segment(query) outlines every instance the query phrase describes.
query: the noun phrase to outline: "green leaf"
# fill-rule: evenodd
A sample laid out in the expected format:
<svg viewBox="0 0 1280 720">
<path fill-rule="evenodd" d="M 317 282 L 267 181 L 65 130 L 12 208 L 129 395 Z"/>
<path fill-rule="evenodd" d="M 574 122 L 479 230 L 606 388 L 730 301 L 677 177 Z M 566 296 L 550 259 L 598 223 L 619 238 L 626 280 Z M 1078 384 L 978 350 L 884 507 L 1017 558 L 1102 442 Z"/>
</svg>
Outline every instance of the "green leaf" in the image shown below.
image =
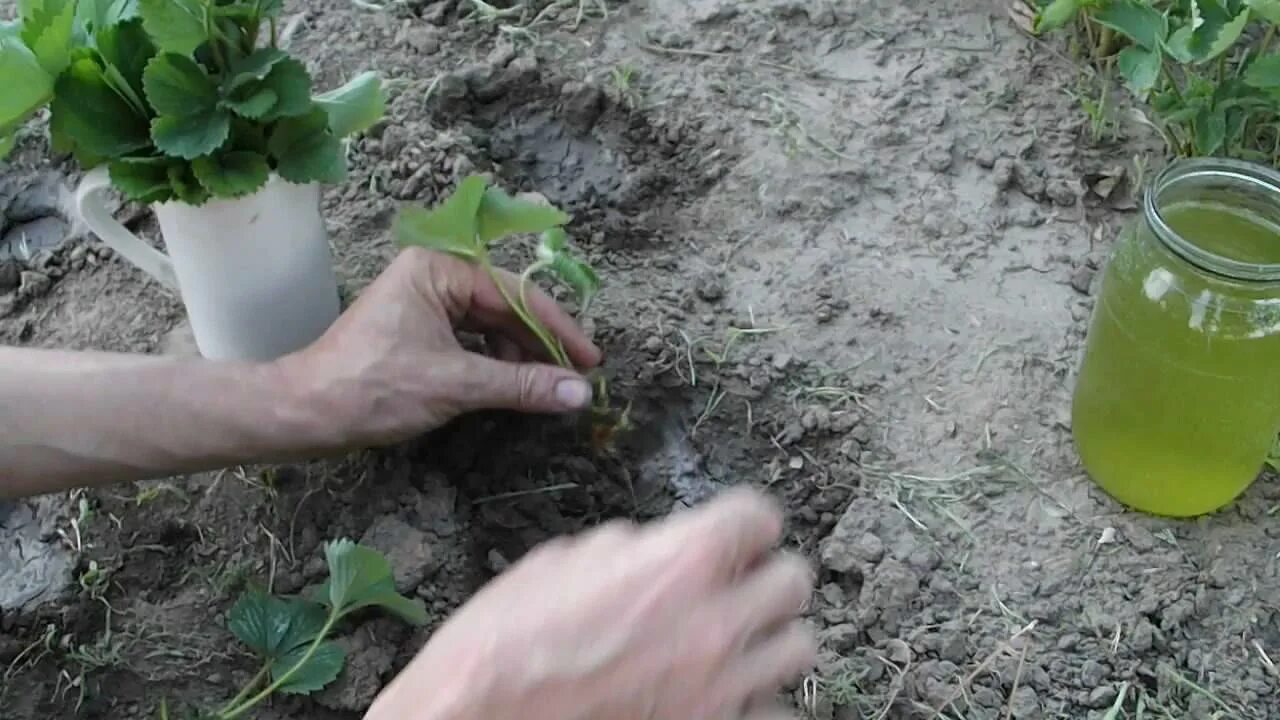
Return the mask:
<svg viewBox="0 0 1280 720">
<path fill-rule="evenodd" d="M 285 53 L 277 49 L 271 48 L 261 48 L 232 65 L 230 72 L 230 81 L 227 87 L 228 92 L 235 90 L 251 82 L 261 80 L 267 76 L 277 64 L 287 57 Z"/>
<path fill-rule="evenodd" d="M 377 606 L 389 611 L 414 625 L 423 625 L 426 621 L 426 611 L 421 602 L 397 594 L 390 565 L 384 556 L 375 550 L 356 544 L 348 539 L 329 542 L 325 548 L 330 576 L 319 592 L 331 608 L 344 615 L 360 608 Z"/>
<path fill-rule="evenodd" d="M 283 600 L 257 590 L 253 590 L 243 594 L 232 607 L 228 616 L 228 628 L 241 642 L 262 656 L 273 657 L 280 652 L 280 643 L 288 631 L 292 618 L 284 604 Z"/>
<path fill-rule="evenodd" d="M 349 607 L 348 612 L 367 607 L 376 607 L 390 614 L 411 625 L 422 626 L 426 624 L 428 619 L 424 603 L 418 599 L 411 599 L 400 594 L 395 591 L 393 580 L 387 579 L 386 587 L 376 594 L 372 594 L 364 600 Z"/>
<path fill-rule="evenodd" d="M 1273 54 L 1257 58 L 1252 62 L 1244 76 L 1245 82 L 1254 87 L 1262 89 L 1273 89 L 1280 88 L 1280 54 Z"/>
<path fill-rule="evenodd" d="M 43 8 L 43 0 L 17 0 L 18 18 L 22 25 L 26 25 L 32 21 L 36 13 Z"/>
<path fill-rule="evenodd" d="M 1180 63 L 1189 64 L 1195 61 L 1195 52 L 1193 48 L 1194 29 L 1191 24 L 1186 24 L 1173 31 L 1163 46 L 1165 52 Z"/>
<path fill-rule="evenodd" d="M 283 0 L 257 0 L 258 4 L 258 10 L 263 17 L 274 17 L 279 16 L 283 9 Z"/>
<path fill-rule="evenodd" d="M 156 50 L 138 18 L 110 25 L 101 29 L 96 36 L 97 47 L 106 67 L 105 77 L 115 90 L 131 103 L 139 113 L 147 116 L 150 112 L 145 102 L 144 75 L 147 65 L 156 54 Z"/>
<path fill-rule="evenodd" d="M 262 188 L 267 183 L 270 173 L 270 168 L 265 157 L 255 153 L 243 151 L 233 151 L 196 158 L 192 163 L 192 168 L 198 181 L 216 197 L 241 197 L 252 194 Z"/>
<path fill-rule="evenodd" d="M 1226 140 L 1225 144 L 1227 154 L 1247 152 L 1247 148 L 1242 145 L 1242 139 L 1249 117 L 1249 113 L 1238 109 L 1231 109 L 1226 114 Z"/>
<path fill-rule="evenodd" d="M 146 29 L 159 49 L 188 57 L 207 41 L 204 4 L 200 0 L 138 0 L 138 8 Z"/>
<path fill-rule="evenodd" d="M 113 186 L 124 194 L 128 199 L 145 204 L 149 204 L 170 201 L 175 195 L 167 173 L 170 162 L 167 158 L 124 158 L 110 162 L 109 173 Z"/>
<path fill-rule="evenodd" d="M 151 123 L 151 139 L 160 150 L 168 155 L 189 160 L 212 153 L 223 145 L 229 136 L 230 130 L 230 113 L 220 109 L 213 109 L 197 115 L 183 116 L 160 116 Z"/>
<path fill-rule="evenodd" d="M 52 108 L 52 125 L 55 131 L 74 142 L 78 158 L 82 151 L 103 158 L 114 158 L 148 147 L 151 142 L 146 118 L 137 114 L 127 101 L 117 93 L 106 79 L 102 68 L 88 52 L 78 55 L 64 73 L 57 80 Z"/>
<path fill-rule="evenodd" d="M 359 75 L 341 87 L 315 97 L 314 101 L 328 113 L 330 129 L 336 137 L 342 138 L 367 129 L 382 119 L 386 110 L 386 99 L 380 79 L 375 72 L 366 72 Z"/>
<path fill-rule="evenodd" d="M 328 619 L 328 614 L 322 605 L 301 599 L 289 599 L 284 602 L 292 619 L 287 632 L 278 644 L 278 655 L 309 644 L 322 634 Z"/>
<path fill-rule="evenodd" d="M 539 259 L 545 262 L 550 262 L 556 256 L 568 251 L 569 247 L 568 237 L 562 228 L 554 228 L 541 233 L 539 244 L 536 251 Z"/>
<path fill-rule="evenodd" d="M 243 118 L 254 119 L 260 119 L 275 107 L 278 99 L 276 93 L 267 88 L 260 88 L 254 93 L 242 99 L 232 98 L 224 101 L 224 105 Z"/>
<path fill-rule="evenodd" d="M 268 148 L 275 159 L 277 172 L 287 181 L 300 184 L 315 182 L 340 183 L 346 176 L 345 160 L 341 143 L 328 131 L 328 115 L 322 110 L 317 109 L 306 115 L 282 119 L 276 125 L 268 141 Z"/>
<path fill-rule="evenodd" d="M 81 26 L 86 33 L 92 35 L 109 26 L 132 18 L 137 16 L 136 0 L 77 0 L 77 25 Z"/>
<path fill-rule="evenodd" d="M 570 217 L 555 207 L 514 198 L 498 187 L 490 187 L 485 192 L 478 213 L 477 223 L 479 240 L 485 246 L 496 240 L 513 234 L 530 233 L 539 233 L 567 223 Z"/>
<path fill-rule="evenodd" d="M 600 288 L 600 280 L 594 270 L 584 262 L 574 257 L 569 250 L 567 234 L 559 227 L 542 232 L 537 250 L 538 258 L 558 280 L 573 289 L 581 310 L 585 312 Z"/>
<path fill-rule="evenodd" d="M 1214 108 L 1206 108 L 1196 117 L 1195 130 L 1195 140 L 1196 150 L 1199 155 L 1207 156 L 1212 155 L 1222 148 L 1226 138 L 1227 128 L 1225 111 Z"/>
<path fill-rule="evenodd" d="M 10 127 L 30 116 L 52 98 L 55 86 L 54 78 L 44 71 L 35 55 L 22 41 L 16 32 L 0 30 L 0 78 L 4 78 L 4 89 L 0 94 L 0 127 Z"/>
<path fill-rule="evenodd" d="M 163 53 L 158 55 L 147 64 L 143 80 L 147 99 L 159 115 L 180 117 L 208 115 L 216 107 L 219 98 L 217 87 L 204 69 L 192 59 L 172 53 Z"/>
<path fill-rule="evenodd" d="M 401 247 L 418 246 L 472 259 L 479 257 L 483 245 L 478 241 L 480 207 L 485 198 L 487 182 L 483 176 L 473 175 L 463 180 L 452 195 L 434 209 L 429 210 L 415 207 L 402 209 L 398 214 L 393 231 Z"/>
<path fill-rule="evenodd" d="M 111 26 L 138 17 L 137 0 L 79 0 L 78 4 L 77 21 L 88 34 L 95 34 Z"/>
<path fill-rule="evenodd" d="M 1129 46 L 1120 52 L 1118 58 L 1118 67 L 1121 74 L 1125 79 L 1127 85 L 1134 94 L 1140 98 L 1145 98 L 1150 91 L 1155 87 L 1159 79 L 1161 68 L 1161 56 L 1159 50 L 1151 51 L 1138 46 Z"/>
<path fill-rule="evenodd" d="M 573 290 L 582 312 L 586 312 L 592 300 L 599 290 L 600 286 L 600 281 L 594 270 L 584 262 L 566 254 L 558 255 L 549 268 L 551 273 Z"/>
<path fill-rule="evenodd" d="M 311 79 L 304 65 L 293 58 L 286 58 L 276 64 L 256 88 L 271 90 L 277 97 L 276 104 L 262 119 L 265 123 L 287 117 L 296 117 L 305 115 L 314 110 L 311 95 Z"/>
<path fill-rule="evenodd" d="M 243 3 L 236 0 L 224 0 L 219 3 L 215 3 L 212 8 L 214 16 L 220 20 L 233 20 L 239 22 L 250 22 L 259 16 L 253 2 Z"/>
<path fill-rule="evenodd" d="M 1246 0 L 1246 5 L 1256 14 L 1260 17 L 1272 23 L 1280 24 L 1280 0 Z"/>
<path fill-rule="evenodd" d="M 65 0 L 55 0 L 35 14 L 36 22 L 27 28 L 34 31 L 28 43 L 40 64 L 49 75 L 55 77 L 61 73 L 70 62 L 72 34 L 77 9 L 76 3 Z"/>
<path fill-rule="evenodd" d="M 170 181 L 178 200 L 193 206 L 200 206 L 207 202 L 211 196 L 209 192 L 200 185 L 191 168 L 190 164 L 185 162 L 177 162 L 169 166 L 168 173 Z"/>
<path fill-rule="evenodd" d="M 1061 28 L 1074 20 L 1081 7 L 1081 0 L 1053 0 L 1037 14 L 1033 28 L 1034 33 L 1041 34 Z"/>
<path fill-rule="evenodd" d="M 1245 9 L 1224 25 L 1209 46 L 1205 60 L 1211 60 L 1228 51 L 1239 39 L 1248 23 L 1250 16 L 1249 10 Z"/>
<path fill-rule="evenodd" d="M 255 590 L 244 593 L 232 608 L 228 617 L 228 629 L 239 639 L 258 654 L 268 659 L 280 658 L 297 648 L 310 644 L 323 630 L 326 620 L 326 611 L 318 604 L 297 599 L 287 600 Z"/>
<path fill-rule="evenodd" d="M 1134 0 L 1121 0 L 1107 4 L 1092 16 L 1097 22 L 1118 32 L 1148 50 L 1157 50 L 1168 35 L 1168 22 L 1164 15 L 1148 4 Z"/>
<path fill-rule="evenodd" d="M 1234 14 L 1217 0 L 1191 0 L 1192 18 L 1171 34 L 1165 46 L 1170 55 L 1182 63 L 1200 63 L 1212 60 L 1227 50 L 1238 40 L 1249 20 L 1249 12 L 1246 8 Z"/>
<path fill-rule="evenodd" d="M 19 16 L 22 39 L 27 46 L 33 48 L 39 38 L 54 20 L 70 5 L 74 6 L 74 2 L 66 0 L 18 0 Z"/>
<path fill-rule="evenodd" d="M 437 227 L 441 220 L 430 210 L 418 207 L 405 207 L 398 212 L 394 223 L 393 232 L 400 247 L 415 246 L 446 253 L 467 259 L 475 259 L 479 257 L 475 240 L 467 241 L 437 233 L 443 232 Z"/>
<path fill-rule="evenodd" d="M 287 653 L 272 663 L 270 672 L 273 682 L 288 674 L 288 678 L 276 690 L 281 693 L 305 695 L 322 689 L 338 677 L 345 663 L 345 654 L 341 646 L 331 641 L 325 641 L 320 644 L 309 658 L 301 666 L 297 667 L 308 649 L 308 645 L 302 645 Z"/>
<path fill-rule="evenodd" d="M 325 552 L 330 577 L 326 582 L 328 603 L 331 608 L 340 612 L 379 588 L 384 581 L 393 578 L 389 562 L 377 551 L 363 547 L 346 538 L 326 543 Z"/>
</svg>

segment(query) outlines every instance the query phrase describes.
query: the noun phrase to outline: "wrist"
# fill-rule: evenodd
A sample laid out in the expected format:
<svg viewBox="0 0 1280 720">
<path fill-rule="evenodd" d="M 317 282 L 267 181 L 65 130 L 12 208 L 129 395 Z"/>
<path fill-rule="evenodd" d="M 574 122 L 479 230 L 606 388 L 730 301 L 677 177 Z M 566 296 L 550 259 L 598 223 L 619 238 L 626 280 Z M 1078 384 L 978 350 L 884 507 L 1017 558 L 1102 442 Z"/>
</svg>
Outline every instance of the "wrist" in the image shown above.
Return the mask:
<svg viewBox="0 0 1280 720">
<path fill-rule="evenodd" d="M 324 383 L 310 368 L 305 355 L 292 354 L 257 367 L 275 399 L 273 406 L 274 427 L 281 435 L 273 441 L 279 450 L 288 455 L 323 455 L 344 450 L 352 441 L 353 412 L 338 396 L 333 385 Z"/>
</svg>

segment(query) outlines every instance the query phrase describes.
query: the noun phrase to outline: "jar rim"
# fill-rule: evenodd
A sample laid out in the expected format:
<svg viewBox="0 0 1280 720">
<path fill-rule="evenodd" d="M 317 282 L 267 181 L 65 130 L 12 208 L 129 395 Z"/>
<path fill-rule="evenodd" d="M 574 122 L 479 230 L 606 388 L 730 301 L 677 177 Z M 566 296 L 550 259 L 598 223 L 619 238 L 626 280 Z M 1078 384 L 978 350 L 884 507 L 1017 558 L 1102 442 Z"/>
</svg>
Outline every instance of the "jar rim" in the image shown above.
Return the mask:
<svg viewBox="0 0 1280 720">
<path fill-rule="evenodd" d="M 1270 167 L 1237 159 L 1214 157 L 1180 158 L 1172 162 L 1147 185 L 1143 200 L 1143 211 L 1147 222 L 1161 242 L 1186 261 L 1202 269 L 1234 280 L 1250 282 L 1280 282 L 1280 263 L 1253 263 L 1234 259 L 1208 250 L 1173 230 L 1164 219 L 1160 199 L 1165 192 L 1178 184 L 1209 179 L 1228 179 L 1264 192 L 1274 202 L 1277 215 L 1280 218 L 1280 173 Z"/>
</svg>

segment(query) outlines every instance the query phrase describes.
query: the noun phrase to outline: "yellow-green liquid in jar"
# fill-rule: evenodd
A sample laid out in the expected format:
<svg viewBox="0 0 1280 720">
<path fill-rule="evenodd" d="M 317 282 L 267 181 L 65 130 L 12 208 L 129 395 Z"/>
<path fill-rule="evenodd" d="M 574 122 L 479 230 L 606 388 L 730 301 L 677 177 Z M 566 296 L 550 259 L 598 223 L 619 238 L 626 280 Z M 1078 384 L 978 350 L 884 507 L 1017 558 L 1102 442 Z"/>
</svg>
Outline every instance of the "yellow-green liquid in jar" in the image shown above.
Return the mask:
<svg viewBox="0 0 1280 720">
<path fill-rule="evenodd" d="M 1109 264 L 1095 311 L 1073 401 L 1073 432 L 1080 455 L 1092 479 L 1120 502 L 1151 514 L 1186 517 L 1211 512 L 1229 504 L 1255 480 L 1280 428 L 1280 309 L 1280 287 L 1241 283 L 1190 267 L 1153 242 L 1143 243 L 1124 238 Z M 1280 264 L 1280 228 L 1256 215 L 1219 204 L 1186 201 L 1161 210 L 1166 222 L 1178 235 L 1220 257 L 1258 264 Z"/>
</svg>

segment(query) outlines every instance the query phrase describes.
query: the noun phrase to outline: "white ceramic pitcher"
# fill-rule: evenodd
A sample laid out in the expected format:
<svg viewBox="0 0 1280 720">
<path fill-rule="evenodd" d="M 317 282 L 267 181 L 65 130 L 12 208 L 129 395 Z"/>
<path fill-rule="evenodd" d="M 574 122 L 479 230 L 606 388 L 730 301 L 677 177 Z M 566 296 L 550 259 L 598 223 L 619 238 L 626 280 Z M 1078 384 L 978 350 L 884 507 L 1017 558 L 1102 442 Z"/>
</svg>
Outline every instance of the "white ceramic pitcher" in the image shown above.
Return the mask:
<svg viewBox="0 0 1280 720">
<path fill-rule="evenodd" d="M 206 358 L 221 360 L 270 360 L 303 348 L 322 335 L 339 315 L 340 302 L 328 239 L 320 211 L 320 185 L 296 185 L 273 175 L 266 186 L 253 195 L 233 200 L 213 200 L 200 207 L 174 201 L 154 205 L 168 254 L 162 253 L 127 230 L 109 213 L 101 195 L 111 185 L 106 167 L 98 167 L 85 176 L 75 194 L 75 208 L 89 229 L 119 254 L 182 297 L 200 353 Z"/>
</svg>

